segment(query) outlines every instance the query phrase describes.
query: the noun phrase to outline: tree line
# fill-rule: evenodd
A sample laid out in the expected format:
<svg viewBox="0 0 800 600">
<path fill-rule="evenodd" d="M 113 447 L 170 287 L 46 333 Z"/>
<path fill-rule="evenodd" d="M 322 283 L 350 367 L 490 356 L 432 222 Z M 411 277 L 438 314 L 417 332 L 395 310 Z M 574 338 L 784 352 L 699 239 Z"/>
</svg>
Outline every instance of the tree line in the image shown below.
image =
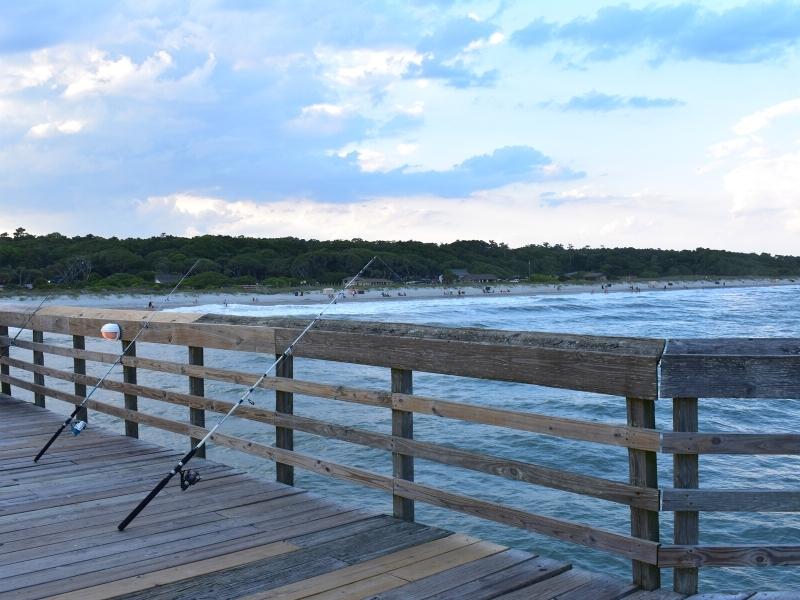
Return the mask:
<svg viewBox="0 0 800 600">
<path fill-rule="evenodd" d="M 601 273 L 610 280 L 625 278 L 645 279 L 699 277 L 792 277 L 800 275 L 800 257 L 763 253 L 746 253 L 700 248 L 692 250 L 575 247 L 542 243 L 515 248 L 493 241 L 467 240 L 441 244 L 410 241 L 367 241 L 360 239 L 326 241 L 292 238 L 261 238 L 208 235 L 188 238 L 163 234 L 148 238 L 108 238 L 92 235 L 68 237 L 58 233 L 34 236 L 21 227 L 11 233 L 0 233 L 0 285 L 9 290 L 19 287 L 85 289 L 114 289 L 153 288 L 158 276 L 182 274 L 199 258 L 200 262 L 184 286 L 199 289 L 254 284 L 282 287 L 294 285 L 336 283 L 354 274 L 375 254 L 384 260 L 365 276 L 418 281 L 454 280 L 454 270 L 465 269 L 473 274 L 486 273 L 505 279 L 544 281 L 579 279 Z"/>
</svg>

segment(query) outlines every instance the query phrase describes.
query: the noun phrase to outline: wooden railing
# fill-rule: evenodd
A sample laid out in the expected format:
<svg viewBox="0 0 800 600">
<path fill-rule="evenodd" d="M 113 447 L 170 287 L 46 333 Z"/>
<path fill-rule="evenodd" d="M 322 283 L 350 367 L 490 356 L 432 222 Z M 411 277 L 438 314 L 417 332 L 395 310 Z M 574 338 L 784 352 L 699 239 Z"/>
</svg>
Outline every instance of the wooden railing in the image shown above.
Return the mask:
<svg viewBox="0 0 800 600">
<path fill-rule="evenodd" d="M 295 467 L 391 492 L 396 517 L 413 521 L 415 500 L 631 558 L 634 582 L 649 590 L 660 587 L 660 568 L 675 568 L 674 590 L 687 594 L 696 592 L 699 566 L 800 565 L 800 545 L 707 546 L 699 544 L 699 514 L 703 511 L 800 511 L 800 491 L 700 489 L 698 457 L 702 454 L 800 454 L 800 434 L 698 432 L 698 397 L 800 398 L 800 340 L 664 340 L 443 328 L 412 325 L 325 321 L 297 346 L 293 356 L 390 368 L 392 388 L 382 391 L 294 379 L 292 359 L 259 386 L 276 392 L 275 411 L 243 404 L 237 416 L 276 427 L 276 443 L 272 447 L 226 433 L 215 433 L 213 443 L 277 462 L 277 480 L 292 485 Z M 126 435 L 137 436 L 141 424 L 188 436 L 193 444 L 206 433 L 205 411 L 225 413 L 232 403 L 205 395 L 205 379 L 252 386 L 259 374 L 204 365 L 204 348 L 264 353 L 269 357 L 280 354 L 306 323 L 300 321 L 189 314 L 44 307 L 29 321 L 27 312 L 0 309 L 0 392 L 10 394 L 13 386 L 32 392 L 38 405 L 48 396 L 77 405 L 100 379 L 86 374 L 86 362 L 112 364 L 117 353 L 85 350 L 85 337 L 97 337 L 104 322 L 120 323 L 124 336 L 132 336 L 150 319 L 138 341 L 188 347 L 188 362 L 168 361 L 131 352 L 123 359 L 123 379 L 105 379 L 101 388 L 125 395 L 124 408 L 91 398 L 86 408 L 124 419 Z M 424 414 L 628 449 L 627 483 L 414 439 L 413 414 Z M 628 423 L 609 424 L 466 403 L 413 394 L 413 371 L 516 382 L 626 397 Z M 630 506 L 630 535 L 529 511 L 413 481 L 416 458 Z M 391 409 L 391 435 L 293 414 L 293 394 Z M 391 452 L 393 469 L 391 476 L 310 456 L 294 449 L 294 430 Z M 137 383 L 138 369 L 189 377 L 187 394 Z M 185 422 L 139 412 L 137 398 L 147 398 L 190 408 Z M 655 404 L 659 397 L 673 398 L 672 431 L 656 429 Z M 656 458 L 659 452 L 674 455 L 673 484 L 659 481 Z M 675 512 L 674 543 L 661 543 L 659 513 Z M 72 371 L 47 366 L 45 354 L 73 359 Z M 18 339 L 9 353 L 9 328 L 30 327 L 34 334 Z M 46 386 L 47 377 L 74 383 L 74 393 Z M 44 334 L 71 335 L 72 348 L 46 341 Z"/>
</svg>

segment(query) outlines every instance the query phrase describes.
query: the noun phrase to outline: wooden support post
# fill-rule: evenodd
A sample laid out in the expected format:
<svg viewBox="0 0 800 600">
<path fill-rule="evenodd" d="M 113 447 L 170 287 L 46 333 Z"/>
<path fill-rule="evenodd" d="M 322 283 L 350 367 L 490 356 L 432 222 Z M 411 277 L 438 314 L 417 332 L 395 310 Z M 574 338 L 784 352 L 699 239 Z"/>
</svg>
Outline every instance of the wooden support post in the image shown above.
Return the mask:
<svg viewBox="0 0 800 600">
<path fill-rule="evenodd" d="M 0 386 L 0 392 L 4 394 L 11 395 L 11 387 L 9 383 L 3 382 Z M 4 365 L 0 365 L 0 374 L 8 376 L 10 373 L 10 369 L 8 365 L 2 364 Z M 0 356 L 4 356 L 6 357 L 10 355 L 10 347 L 4 346 L 0 348 Z M 9 333 L 7 326 L 0 326 L 0 335 L 8 337 Z"/>
<path fill-rule="evenodd" d="M 629 482 L 634 485 L 651 488 L 658 488 L 657 457 L 655 452 L 633 449 L 629 449 Z M 646 510 L 641 508 L 631 507 L 631 532 L 632 536 L 657 542 L 659 541 L 659 511 Z M 628 426 L 655 429 L 655 401 L 633 398 L 627 398 Z M 655 590 L 661 586 L 660 569 L 655 565 L 633 560 L 632 564 L 633 582 L 646 590 Z"/>
<path fill-rule="evenodd" d="M 674 488 L 699 488 L 699 456 L 695 454 L 675 454 L 673 458 L 674 468 Z M 698 432 L 698 398 L 673 398 L 673 430 L 677 432 Z M 699 544 L 699 511 L 676 511 L 674 517 L 674 544 Z M 687 595 L 693 595 L 698 593 L 699 581 L 699 568 L 675 568 L 673 588 L 675 592 Z"/>
<path fill-rule="evenodd" d="M 293 414 L 293 393 L 276 390 L 275 394 L 276 404 L 276 412 L 290 415 Z M 287 450 L 293 450 L 293 429 L 284 427 L 276 427 L 276 447 Z M 289 465 L 278 462 L 276 465 L 276 481 L 290 486 L 294 486 L 294 467 Z M 275 373 L 276 377 L 293 378 L 293 357 L 291 354 L 286 356 L 278 363 Z"/>
<path fill-rule="evenodd" d="M 86 375 L 86 363 L 85 359 L 73 357 L 73 370 L 75 374 Z M 85 350 L 85 336 L 73 335 L 73 349 Z M 86 397 L 87 390 L 85 384 L 76 382 L 74 385 L 74 392 L 76 396 Z M 76 420 L 88 422 L 88 411 L 86 407 L 80 408 L 76 416 Z"/>
<path fill-rule="evenodd" d="M 123 366 L 123 382 L 137 384 L 137 367 Z M 126 393 L 124 396 L 124 404 L 126 409 L 138 411 L 138 396 Z M 138 423 L 126 420 L 125 423 L 125 435 L 131 437 L 138 438 Z M 125 352 L 125 356 L 131 357 L 136 356 L 136 349 L 135 342 L 130 344 L 130 348 Z M 121 342 L 123 350 L 128 347 L 129 342 L 123 339 Z"/>
<path fill-rule="evenodd" d="M 44 365 L 44 352 L 33 350 L 33 364 L 38 365 Z M 32 341 L 36 343 L 43 343 L 44 341 L 43 331 L 32 330 Z M 36 406 L 45 407 L 45 398 L 44 394 L 38 393 L 34 393 L 34 403 Z M 39 373 L 33 373 L 33 380 L 34 384 L 45 386 L 45 378 L 43 374 Z"/>
<path fill-rule="evenodd" d="M 392 409 L 392 435 L 409 439 L 413 439 L 413 412 Z M 410 456 L 394 452 L 392 456 L 394 477 L 414 482 L 414 458 Z M 413 394 L 412 371 L 392 368 L 391 373 L 391 389 L 393 393 Z M 393 513 L 396 518 L 411 522 L 415 520 L 414 500 L 393 495 Z"/>
<path fill-rule="evenodd" d="M 204 363 L 204 347 L 188 346 L 188 356 L 189 364 L 202 366 Z M 197 396 L 204 396 L 204 378 L 189 376 L 189 394 Z M 196 426 L 205 427 L 205 410 L 190 407 L 190 423 Z M 202 458 L 206 458 L 206 445 L 198 449 L 195 456 Z M 200 440 L 197 438 L 190 438 L 190 447 L 194 448 Z"/>
</svg>

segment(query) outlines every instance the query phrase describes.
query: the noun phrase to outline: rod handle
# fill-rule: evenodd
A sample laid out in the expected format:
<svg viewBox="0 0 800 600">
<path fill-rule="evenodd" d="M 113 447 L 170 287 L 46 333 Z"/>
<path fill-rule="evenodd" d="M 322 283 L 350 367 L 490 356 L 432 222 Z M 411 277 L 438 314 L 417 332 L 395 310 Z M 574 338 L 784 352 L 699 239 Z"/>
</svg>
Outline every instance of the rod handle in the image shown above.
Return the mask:
<svg viewBox="0 0 800 600">
<path fill-rule="evenodd" d="M 123 531 L 156 496 L 169 482 L 176 473 L 176 471 L 172 469 L 151 491 L 130 513 L 118 526 L 118 531 Z"/>
</svg>

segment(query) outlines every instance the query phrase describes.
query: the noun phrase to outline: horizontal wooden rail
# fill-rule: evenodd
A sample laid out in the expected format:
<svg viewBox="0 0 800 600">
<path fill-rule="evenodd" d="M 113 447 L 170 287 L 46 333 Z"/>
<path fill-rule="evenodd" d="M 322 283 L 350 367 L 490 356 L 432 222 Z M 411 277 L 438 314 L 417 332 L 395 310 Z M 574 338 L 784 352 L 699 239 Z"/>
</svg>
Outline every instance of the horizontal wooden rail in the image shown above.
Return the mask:
<svg viewBox="0 0 800 600">
<path fill-rule="evenodd" d="M 461 403 L 421 396 L 328 385 L 295 379 L 268 377 L 259 384 L 261 388 L 367 405 L 407 411 L 526 431 L 582 441 L 655 451 L 660 449 L 660 433 L 654 430 L 618 425 L 613 425 Z M 248 386 L 258 381 L 258 375 L 236 371 L 140 357 L 124 357 L 121 364 L 142 369 L 227 382 Z M 37 344 L 25 341 L 19 344 L 20 348 L 33 349 L 62 356 L 108 363 L 116 362 L 118 355 L 63 347 L 51 344 Z"/>
<path fill-rule="evenodd" d="M 664 488 L 662 492 L 662 511 L 709 511 L 732 512 L 800 512 L 800 491 L 788 490 L 753 489 L 715 489 L 711 488 L 697 489 L 682 489 Z"/>
<path fill-rule="evenodd" d="M 737 567 L 748 566 L 756 567 L 769 566 L 795 566 L 800 565 L 800 545 L 755 545 L 711 546 L 697 545 L 693 546 L 673 545 L 662 545 L 658 551 L 658 566 L 663 567 L 692 567 L 725 566 Z"/>
<path fill-rule="evenodd" d="M 298 452 L 281 449 L 225 434 L 215 433 L 210 440 L 226 447 L 311 471 L 380 489 L 404 497 L 447 508 L 590 547 L 604 550 L 626 557 L 653 564 L 657 563 L 659 544 L 611 532 L 606 530 L 488 502 L 356 468 L 318 459 Z M 90 399 L 86 405 L 93 410 L 138 423 L 193 437 L 203 437 L 208 429 L 118 407 Z M 80 403 L 84 399 L 76 395 L 35 384 L 10 376 L 0 375 L 0 380 L 31 391 L 74 404 Z"/>
<path fill-rule="evenodd" d="M 654 399 L 658 396 L 657 369 L 665 341 L 654 339 L 593 336 L 470 329 L 456 329 L 400 324 L 325 321 L 309 332 L 294 349 L 295 356 L 461 376 L 511 381 L 600 393 Z M 79 309 L 72 307 L 47 306 L 41 309 L 31 320 L 30 327 L 46 332 L 97 337 L 102 324 L 111 321 L 118 323 L 125 332 L 137 332 L 145 321 L 149 323 L 138 341 L 277 354 L 288 346 L 307 323 L 296 320 L 104 309 Z M 0 311 L 0 326 L 25 326 L 28 315 L 19 311 Z"/>
<path fill-rule="evenodd" d="M 260 408 L 241 406 L 236 413 L 239 417 L 276 426 L 280 426 L 321 436 L 392 452 L 396 452 L 440 463 L 464 468 L 493 475 L 652 510 L 659 510 L 659 491 L 592 476 L 578 474 L 529 463 L 466 451 L 442 445 L 357 429 L 311 418 L 284 414 Z M 132 394 L 173 404 L 222 413 L 226 413 L 234 404 L 205 396 L 198 396 L 107 379 L 99 387 L 115 392 Z M 53 378 L 92 386 L 98 384 L 99 378 L 31 364 L 20 360 L 1 357 L 0 363 L 31 372 L 36 372 Z"/>
<path fill-rule="evenodd" d="M 736 454 L 759 455 L 800 455 L 800 434 L 768 433 L 729 433 L 725 432 L 711 433 L 692 433 L 669 432 L 664 431 L 662 435 L 662 441 L 661 452 L 675 454 Z"/>
</svg>

